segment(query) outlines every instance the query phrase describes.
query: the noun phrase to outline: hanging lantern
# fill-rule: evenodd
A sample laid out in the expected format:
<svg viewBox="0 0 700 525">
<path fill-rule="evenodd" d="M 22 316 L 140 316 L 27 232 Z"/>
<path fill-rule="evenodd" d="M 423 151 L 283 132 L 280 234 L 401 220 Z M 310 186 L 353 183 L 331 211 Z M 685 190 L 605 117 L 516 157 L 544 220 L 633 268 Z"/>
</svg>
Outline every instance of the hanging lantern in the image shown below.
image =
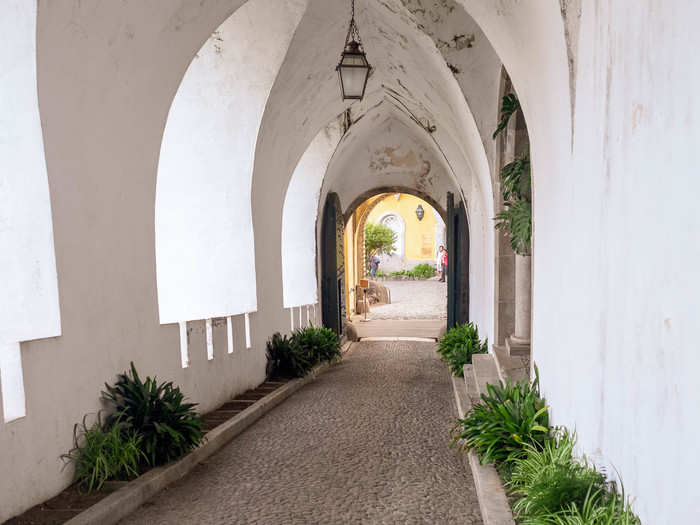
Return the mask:
<svg viewBox="0 0 700 525">
<path fill-rule="evenodd" d="M 423 218 L 425 213 L 423 208 L 421 204 L 420 203 L 417 207 L 415 212 L 417 217 L 419 221 L 422 221 Z"/>
<path fill-rule="evenodd" d="M 361 100 L 364 95 L 368 78 L 371 68 L 364 51 L 355 19 L 355 0 L 351 0 L 351 20 L 340 61 L 336 68 L 339 75 L 340 84 L 343 100 Z"/>
</svg>

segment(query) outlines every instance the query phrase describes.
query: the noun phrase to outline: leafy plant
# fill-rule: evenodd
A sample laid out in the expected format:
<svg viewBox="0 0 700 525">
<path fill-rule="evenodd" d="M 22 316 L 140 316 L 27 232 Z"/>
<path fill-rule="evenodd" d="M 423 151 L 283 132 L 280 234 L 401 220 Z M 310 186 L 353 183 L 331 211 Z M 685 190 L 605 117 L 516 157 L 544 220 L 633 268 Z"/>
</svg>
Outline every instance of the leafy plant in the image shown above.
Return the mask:
<svg viewBox="0 0 700 525">
<path fill-rule="evenodd" d="M 157 383 L 156 378 L 147 377 L 145 381 L 141 380 L 132 361 L 130 371 L 119 375 L 114 387 L 105 383 L 106 391 L 102 392 L 103 399 L 114 406 L 115 412 L 107 419 L 108 429 L 119 423 L 123 436 L 135 431 L 142 437 L 139 447 L 153 467 L 181 457 L 199 444 L 203 438 L 201 417 L 194 410 L 196 404 L 186 402 L 181 390 L 170 382 Z"/>
<path fill-rule="evenodd" d="M 556 513 L 551 513 L 523 520 L 523 525 L 641 525 L 639 518 L 634 514 L 628 501 L 625 496 L 624 487 L 621 494 L 617 494 L 614 484 L 606 494 L 603 489 L 589 490 L 583 502 L 580 506 L 574 503 L 570 504 L 566 509 Z"/>
<path fill-rule="evenodd" d="M 461 450 L 470 450 L 478 455 L 482 463 L 493 463 L 504 472 L 510 472 L 516 461 L 525 457 L 527 453 L 526 444 L 541 448 L 550 437 L 549 416 L 545 400 L 539 395 L 539 377 L 536 370 L 536 379 L 530 384 L 526 381 L 500 383 L 496 385 L 487 384 L 487 393 L 481 395 L 481 401 L 473 406 L 464 419 L 460 419 L 453 430 L 453 446 L 457 445 Z"/>
<path fill-rule="evenodd" d="M 520 255 L 529 255 L 530 251 L 531 237 L 532 210 L 530 202 L 524 199 L 515 198 L 505 204 L 505 209 L 496 216 L 496 229 L 503 230 L 510 234 L 510 243 L 513 250 Z"/>
<path fill-rule="evenodd" d="M 516 94 L 510 93 L 503 96 L 499 123 L 491 138 L 494 139 L 507 127 L 510 117 L 520 109 L 520 104 Z"/>
<path fill-rule="evenodd" d="M 82 489 L 86 489 L 88 493 L 101 488 L 107 480 L 129 480 L 139 475 L 140 465 L 146 458 L 140 448 L 142 437 L 132 430 L 125 429 L 123 423 L 117 422 L 105 431 L 99 416 L 94 426 L 88 427 L 84 416 L 82 423 L 74 425 L 74 446 L 68 453 L 61 456 L 63 460 L 74 464 L 74 479 Z"/>
<path fill-rule="evenodd" d="M 299 348 L 294 346 L 288 337 L 281 335 L 279 332 L 274 334 L 267 342 L 266 346 L 267 354 L 267 375 L 268 379 L 279 378 L 290 378 L 303 377 L 315 364 L 310 354 L 300 352 Z"/>
<path fill-rule="evenodd" d="M 409 273 L 412 277 L 417 278 L 432 278 L 435 274 L 435 268 L 429 264 L 423 264 L 416 265 Z"/>
<path fill-rule="evenodd" d="M 479 338 L 478 327 L 471 322 L 456 326 L 447 331 L 443 337 L 439 340 L 437 352 L 448 365 L 452 373 L 457 376 L 462 376 L 464 365 L 472 362 L 472 355 L 478 353 L 487 353 L 488 349 L 488 339 L 481 342 Z"/>
<path fill-rule="evenodd" d="M 368 257 L 374 255 L 383 253 L 389 255 L 397 249 L 395 245 L 397 238 L 396 233 L 387 226 L 380 224 L 376 225 L 368 222 L 365 227 L 365 250 Z"/>
<path fill-rule="evenodd" d="M 504 203 L 504 208 L 496 217 L 496 228 L 509 234 L 512 249 L 519 255 L 530 255 L 532 225 L 531 186 L 531 167 L 529 151 L 522 156 L 502 168 L 501 172 L 502 192 Z M 511 93 L 503 97 L 499 124 L 493 135 L 494 140 L 502 130 L 506 128 L 509 120 L 520 108 L 519 100 L 515 94 Z"/>
<path fill-rule="evenodd" d="M 519 518 L 535 518 L 539 516 L 557 513 L 574 505 L 578 508 L 582 508 L 586 500 L 592 494 L 599 494 L 601 498 L 607 497 L 605 476 L 586 462 L 573 458 L 573 450 L 576 437 L 564 429 L 553 439 L 545 442 L 541 448 L 530 444 L 525 444 L 527 456 L 515 462 L 510 481 L 508 485 L 514 495 L 519 498 L 513 507 Z"/>
<path fill-rule="evenodd" d="M 332 362 L 341 358 L 340 342 L 338 336 L 330 328 L 309 326 L 294 331 L 291 337 L 291 342 L 292 346 L 299 347 L 305 355 L 308 355 L 315 365 L 318 362 Z"/>
<path fill-rule="evenodd" d="M 304 377 L 318 362 L 332 362 L 341 358 L 340 344 L 338 336 L 331 330 L 325 327 L 317 327 L 311 326 L 295 330 L 290 337 L 284 336 L 276 332 L 267 343 L 267 378 L 289 378 Z"/>
<path fill-rule="evenodd" d="M 506 202 L 512 199 L 523 199 L 530 200 L 531 192 L 531 182 L 530 163 L 529 152 L 510 163 L 504 166 L 501 171 L 502 191 L 503 197 Z"/>
</svg>

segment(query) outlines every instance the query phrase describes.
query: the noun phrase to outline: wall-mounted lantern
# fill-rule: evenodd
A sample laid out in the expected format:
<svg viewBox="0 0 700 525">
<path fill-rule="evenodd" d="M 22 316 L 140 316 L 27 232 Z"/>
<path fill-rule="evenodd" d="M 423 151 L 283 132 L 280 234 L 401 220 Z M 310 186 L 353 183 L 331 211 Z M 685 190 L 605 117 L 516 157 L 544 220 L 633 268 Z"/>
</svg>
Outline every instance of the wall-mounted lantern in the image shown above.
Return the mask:
<svg viewBox="0 0 700 525">
<path fill-rule="evenodd" d="M 419 221 L 422 221 L 423 218 L 425 213 L 423 208 L 421 204 L 420 203 L 417 207 L 415 212 L 417 217 Z"/>
<path fill-rule="evenodd" d="M 361 40 L 355 19 L 355 0 L 351 0 L 351 20 L 340 61 L 336 68 L 339 75 L 340 84 L 342 96 L 344 100 L 361 100 L 364 95 L 371 67 L 366 57 Z"/>
</svg>

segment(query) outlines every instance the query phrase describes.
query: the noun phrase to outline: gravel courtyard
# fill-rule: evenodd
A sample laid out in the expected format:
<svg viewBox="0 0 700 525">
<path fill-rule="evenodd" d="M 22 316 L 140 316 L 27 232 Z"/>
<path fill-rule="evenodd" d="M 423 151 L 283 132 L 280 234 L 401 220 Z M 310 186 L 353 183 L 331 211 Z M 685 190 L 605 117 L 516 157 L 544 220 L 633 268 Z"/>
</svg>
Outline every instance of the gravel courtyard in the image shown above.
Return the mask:
<svg viewBox="0 0 700 525">
<path fill-rule="evenodd" d="M 155 497 L 122 522 L 126 524 L 310 524 L 314 523 L 419 524 L 450 524 L 478 525 L 482 523 L 471 472 L 455 450 L 449 448 L 449 434 L 456 417 L 450 376 L 435 352 L 435 343 L 399 342 L 357 342 L 342 363 L 333 367 L 270 412 L 186 477 Z"/>
<path fill-rule="evenodd" d="M 392 304 L 377 306 L 372 306 L 368 318 L 373 320 L 394 319 L 431 319 L 438 318 L 443 319 L 447 317 L 446 299 L 447 293 L 447 283 L 436 280 L 407 280 L 405 281 L 385 281 L 380 283 L 390 289 Z"/>
</svg>

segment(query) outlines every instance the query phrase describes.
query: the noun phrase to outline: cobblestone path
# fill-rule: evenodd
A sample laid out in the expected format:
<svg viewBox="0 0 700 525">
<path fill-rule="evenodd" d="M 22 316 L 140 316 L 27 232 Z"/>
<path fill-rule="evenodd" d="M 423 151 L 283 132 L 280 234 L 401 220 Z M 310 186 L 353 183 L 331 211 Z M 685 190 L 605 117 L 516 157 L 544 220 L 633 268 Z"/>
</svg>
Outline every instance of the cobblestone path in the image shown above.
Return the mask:
<svg viewBox="0 0 700 525">
<path fill-rule="evenodd" d="M 381 283 L 390 289 L 392 303 L 385 305 L 376 305 L 371 307 L 369 316 L 372 320 L 395 319 L 420 319 L 447 318 L 447 287 L 446 283 L 435 280 L 407 280 L 405 281 L 385 281 Z"/>
<path fill-rule="evenodd" d="M 449 448 L 449 433 L 456 416 L 448 372 L 436 356 L 433 343 L 399 342 L 357 342 L 342 363 L 333 367 L 270 412 L 188 476 L 155 497 L 121 523 L 128 524 L 217 524 L 252 523 L 277 524 L 347 523 L 438 524 L 449 523 L 482 524 L 471 474 L 456 452 Z"/>
</svg>

